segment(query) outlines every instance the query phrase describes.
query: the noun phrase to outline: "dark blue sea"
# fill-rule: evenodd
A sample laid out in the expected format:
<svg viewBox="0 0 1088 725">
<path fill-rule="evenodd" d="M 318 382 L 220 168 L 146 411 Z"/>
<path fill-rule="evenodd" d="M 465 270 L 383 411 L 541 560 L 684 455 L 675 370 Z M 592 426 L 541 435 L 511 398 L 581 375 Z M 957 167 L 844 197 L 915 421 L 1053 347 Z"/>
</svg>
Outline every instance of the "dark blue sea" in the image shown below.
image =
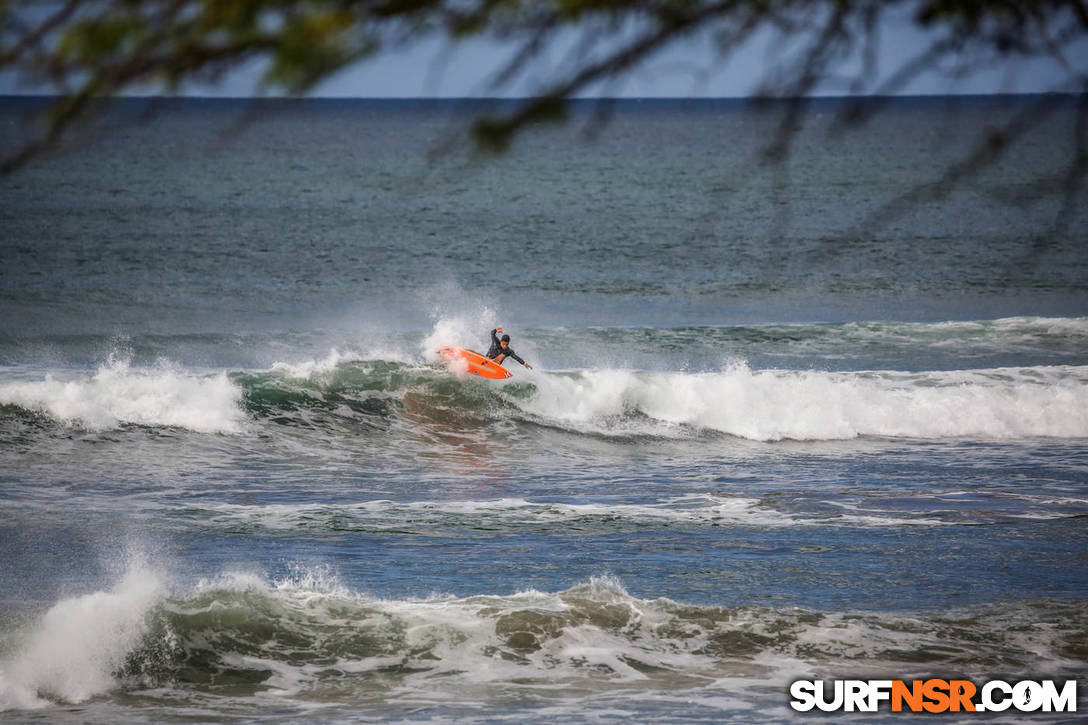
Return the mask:
<svg viewBox="0 0 1088 725">
<path fill-rule="evenodd" d="M 1076 104 L 1048 105 L 986 166 L 964 164 L 1005 123 L 1021 118 L 1033 98 L 896 99 L 864 127 L 836 131 L 837 100 L 812 103 L 784 161 L 763 153 L 777 140 L 782 109 L 722 101 L 620 101 L 602 126 L 591 107 L 577 104 L 568 123 L 531 132 L 498 157 L 466 149 L 465 132 L 476 103 L 389 101 L 129 101 L 113 106 L 59 150 L 0 180 L 0 722 L 775 722 L 813 719 L 789 709 L 788 683 L 799 678 L 1079 679 L 1083 713 L 1088 686 L 1088 191 L 1067 180 L 1076 151 Z M 532 371 L 509 359 L 510 380 L 478 380 L 445 367 L 434 351 L 442 343 L 484 350 L 499 325 Z M 0 98 L 0 150 L 9 151 L 32 130 L 36 101 Z M 1074 714 L 1005 715 L 1058 722 Z"/>
</svg>

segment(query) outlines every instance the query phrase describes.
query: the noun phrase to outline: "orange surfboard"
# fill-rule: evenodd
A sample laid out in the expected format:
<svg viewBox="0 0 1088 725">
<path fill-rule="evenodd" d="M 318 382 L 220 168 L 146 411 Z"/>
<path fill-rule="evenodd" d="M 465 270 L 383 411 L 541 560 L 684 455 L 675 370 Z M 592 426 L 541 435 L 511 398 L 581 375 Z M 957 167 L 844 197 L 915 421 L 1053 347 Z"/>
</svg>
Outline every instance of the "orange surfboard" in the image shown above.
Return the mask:
<svg viewBox="0 0 1088 725">
<path fill-rule="evenodd" d="M 512 377 L 512 373 L 508 371 L 499 364 L 474 351 L 453 346 L 441 346 L 437 351 L 441 358 L 457 370 L 464 364 L 467 373 L 475 376 L 492 379 L 504 379 Z"/>
</svg>

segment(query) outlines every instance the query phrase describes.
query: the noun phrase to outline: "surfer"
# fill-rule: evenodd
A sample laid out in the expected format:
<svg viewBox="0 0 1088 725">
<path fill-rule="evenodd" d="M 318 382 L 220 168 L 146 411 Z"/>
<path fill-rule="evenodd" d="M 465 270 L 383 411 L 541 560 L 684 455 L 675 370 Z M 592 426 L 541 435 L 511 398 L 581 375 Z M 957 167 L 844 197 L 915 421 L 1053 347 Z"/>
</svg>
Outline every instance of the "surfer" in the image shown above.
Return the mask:
<svg viewBox="0 0 1088 725">
<path fill-rule="evenodd" d="M 507 357 L 511 357 L 528 369 L 532 369 L 531 365 L 527 363 L 509 347 L 510 337 L 508 334 L 503 334 L 501 339 L 495 334 L 503 332 L 503 327 L 497 327 L 491 331 L 492 342 L 490 347 L 486 356 L 501 365 Z"/>
</svg>

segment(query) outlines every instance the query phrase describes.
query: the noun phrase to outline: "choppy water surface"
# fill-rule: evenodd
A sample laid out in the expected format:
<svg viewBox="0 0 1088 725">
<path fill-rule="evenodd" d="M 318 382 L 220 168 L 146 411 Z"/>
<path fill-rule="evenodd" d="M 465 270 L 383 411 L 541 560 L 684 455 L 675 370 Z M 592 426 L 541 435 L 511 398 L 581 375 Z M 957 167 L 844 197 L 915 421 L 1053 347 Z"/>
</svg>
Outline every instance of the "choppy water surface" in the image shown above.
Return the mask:
<svg viewBox="0 0 1088 725">
<path fill-rule="evenodd" d="M 627 104 L 595 145 L 563 132 L 540 133 L 501 159 L 425 158 L 428 147 L 455 123 L 441 104 L 302 104 L 277 109 L 241 135 L 223 134 L 240 108 L 227 102 L 168 105 L 148 124 L 117 123 L 116 132 L 0 181 L 0 720 L 98 722 L 222 720 L 789 720 L 788 683 L 814 677 L 1081 679 L 1088 673 L 1088 262 L 1083 203 L 1065 228 L 1050 225 L 1061 202 L 1034 181 L 1063 169 L 1072 114 L 1060 111 L 1004 159 L 943 199 L 922 202 L 879 228 L 863 223 L 905 188 L 931 181 L 971 143 L 971 123 L 1013 111 L 982 99 L 951 112 L 936 101 L 895 103 L 877 123 L 842 142 L 827 143 L 817 113 L 782 174 L 752 162 L 774 119 L 731 103 Z M 437 360 L 438 344 L 483 348 L 494 326 L 503 325 L 534 370 L 507 363 L 515 377 L 501 383 L 463 378 Z M 4 102 L 3 122 L 16 128 L 22 104 Z"/>
</svg>

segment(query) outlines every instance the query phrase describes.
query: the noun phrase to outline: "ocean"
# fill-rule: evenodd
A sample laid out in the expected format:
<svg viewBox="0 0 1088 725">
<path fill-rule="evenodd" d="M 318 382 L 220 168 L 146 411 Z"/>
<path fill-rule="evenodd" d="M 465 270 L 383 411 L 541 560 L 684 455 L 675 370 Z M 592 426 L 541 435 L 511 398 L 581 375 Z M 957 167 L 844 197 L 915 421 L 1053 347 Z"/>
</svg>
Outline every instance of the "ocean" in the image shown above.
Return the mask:
<svg viewBox="0 0 1088 725">
<path fill-rule="evenodd" d="M 620 101 L 602 126 L 588 103 L 576 104 L 568 123 L 532 131 L 499 157 L 467 150 L 462 132 L 477 104 L 451 101 L 125 101 L 108 110 L 64 149 L 0 180 L 0 721 L 82 723 L 197 722 L 791 722 L 813 718 L 790 709 L 789 683 L 799 679 L 1078 680 L 1081 713 L 1088 696 L 1088 193 L 1064 181 L 1076 152 L 1074 102 L 1052 104 L 993 162 L 959 178 L 956 168 L 994 128 L 1025 113 L 1034 98 L 898 98 L 866 126 L 835 133 L 836 100 L 813 102 L 784 162 L 767 161 L 782 109 L 725 101 Z M 444 343 L 484 350 L 498 325 L 533 370 L 507 360 L 510 380 L 471 379 L 443 365 L 434 350 Z M 0 98 L 0 151 L 24 138 L 34 100 Z M 1072 722 L 1076 713 L 1008 713 L 1004 721 Z M 858 721 L 903 718 L 886 710 Z"/>
</svg>

